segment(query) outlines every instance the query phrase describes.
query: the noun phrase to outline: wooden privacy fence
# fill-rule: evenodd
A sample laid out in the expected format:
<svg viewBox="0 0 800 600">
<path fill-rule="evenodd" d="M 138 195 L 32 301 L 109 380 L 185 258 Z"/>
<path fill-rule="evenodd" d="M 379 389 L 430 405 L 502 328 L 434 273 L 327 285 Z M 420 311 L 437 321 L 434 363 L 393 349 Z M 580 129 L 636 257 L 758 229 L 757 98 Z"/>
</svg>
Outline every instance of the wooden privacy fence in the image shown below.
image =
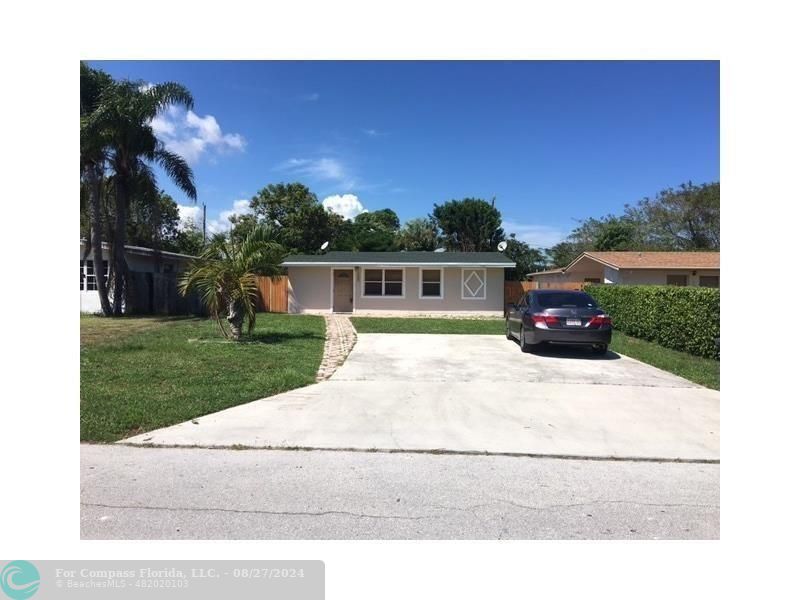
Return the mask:
<svg viewBox="0 0 800 600">
<path fill-rule="evenodd" d="M 585 282 L 571 281 L 542 282 L 528 281 L 504 281 L 504 304 L 515 303 L 528 291 L 536 289 L 582 290 L 590 283 Z"/>
<path fill-rule="evenodd" d="M 269 277 L 259 276 L 258 281 L 260 296 L 257 310 L 266 312 L 281 313 L 288 313 L 288 276 L 283 276 L 273 279 Z"/>
<path fill-rule="evenodd" d="M 535 282 L 529 281 L 504 281 L 504 305 L 511 303 L 515 303 L 528 291 L 536 288 Z"/>
</svg>

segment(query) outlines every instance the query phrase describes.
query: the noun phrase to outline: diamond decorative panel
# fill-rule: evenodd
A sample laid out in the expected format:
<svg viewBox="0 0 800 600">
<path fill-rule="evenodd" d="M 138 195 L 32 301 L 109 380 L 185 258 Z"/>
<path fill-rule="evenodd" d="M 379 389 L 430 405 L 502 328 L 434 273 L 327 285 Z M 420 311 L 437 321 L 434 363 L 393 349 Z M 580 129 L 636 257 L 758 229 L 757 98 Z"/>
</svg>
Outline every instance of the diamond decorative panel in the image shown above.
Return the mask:
<svg viewBox="0 0 800 600">
<path fill-rule="evenodd" d="M 485 285 L 485 283 L 481 275 L 482 272 L 476 271 L 472 271 L 469 275 L 465 277 L 463 282 L 464 296 L 474 298 L 482 296 L 482 291 Z"/>
</svg>

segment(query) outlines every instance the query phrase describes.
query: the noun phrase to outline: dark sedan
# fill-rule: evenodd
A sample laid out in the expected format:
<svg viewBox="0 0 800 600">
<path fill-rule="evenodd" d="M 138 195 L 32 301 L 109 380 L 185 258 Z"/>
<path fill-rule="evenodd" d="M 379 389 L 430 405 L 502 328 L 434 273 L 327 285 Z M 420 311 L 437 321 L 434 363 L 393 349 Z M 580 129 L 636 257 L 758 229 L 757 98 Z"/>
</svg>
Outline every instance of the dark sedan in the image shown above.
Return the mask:
<svg viewBox="0 0 800 600">
<path fill-rule="evenodd" d="M 506 328 L 506 336 L 510 339 L 518 339 L 522 351 L 526 352 L 549 343 L 589 345 L 597 354 L 605 354 L 611 341 L 612 329 L 611 318 L 603 311 L 589 294 L 579 291 L 555 290 L 535 290 L 527 292 L 516 304 L 507 305 Z"/>
</svg>

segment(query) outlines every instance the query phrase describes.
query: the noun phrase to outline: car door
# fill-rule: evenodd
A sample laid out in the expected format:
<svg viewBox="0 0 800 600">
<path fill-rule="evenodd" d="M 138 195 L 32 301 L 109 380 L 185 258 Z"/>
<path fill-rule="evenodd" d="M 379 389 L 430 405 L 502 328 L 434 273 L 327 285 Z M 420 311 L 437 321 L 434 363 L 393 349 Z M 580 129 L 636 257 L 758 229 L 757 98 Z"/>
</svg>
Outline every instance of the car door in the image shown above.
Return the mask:
<svg viewBox="0 0 800 600">
<path fill-rule="evenodd" d="M 523 295 L 509 312 L 509 328 L 513 331 L 517 332 L 521 325 L 522 314 L 524 313 L 527 307 L 527 295 Z"/>
</svg>

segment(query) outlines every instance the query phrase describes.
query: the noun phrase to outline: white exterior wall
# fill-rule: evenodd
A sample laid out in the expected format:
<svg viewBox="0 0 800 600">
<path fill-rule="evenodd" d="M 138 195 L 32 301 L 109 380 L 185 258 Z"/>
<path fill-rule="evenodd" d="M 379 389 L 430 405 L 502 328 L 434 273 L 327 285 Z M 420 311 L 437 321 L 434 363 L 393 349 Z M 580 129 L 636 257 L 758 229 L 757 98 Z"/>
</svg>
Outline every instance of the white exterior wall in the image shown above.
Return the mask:
<svg viewBox="0 0 800 600">
<path fill-rule="evenodd" d="M 312 313 L 331 312 L 332 303 L 331 292 L 331 267 L 288 267 L 288 313 Z"/>
<path fill-rule="evenodd" d="M 420 298 L 420 269 L 438 269 L 438 267 L 380 267 L 371 265 L 367 267 L 360 266 L 355 269 L 354 285 L 355 289 L 353 314 L 446 314 L 503 315 L 504 271 L 503 267 L 466 268 L 467 278 L 473 270 L 477 270 L 484 281 L 485 292 L 478 295 L 482 298 L 462 298 L 462 267 L 442 267 L 443 298 Z M 309 313 L 331 312 L 332 307 L 332 266 L 320 267 L 289 267 L 289 313 Z M 403 297 L 387 296 L 380 297 L 363 295 L 363 275 L 365 268 L 387 268 L 404 270 Z M 474 277 L 471 282 L 477 282 Z"/>
</svg>

